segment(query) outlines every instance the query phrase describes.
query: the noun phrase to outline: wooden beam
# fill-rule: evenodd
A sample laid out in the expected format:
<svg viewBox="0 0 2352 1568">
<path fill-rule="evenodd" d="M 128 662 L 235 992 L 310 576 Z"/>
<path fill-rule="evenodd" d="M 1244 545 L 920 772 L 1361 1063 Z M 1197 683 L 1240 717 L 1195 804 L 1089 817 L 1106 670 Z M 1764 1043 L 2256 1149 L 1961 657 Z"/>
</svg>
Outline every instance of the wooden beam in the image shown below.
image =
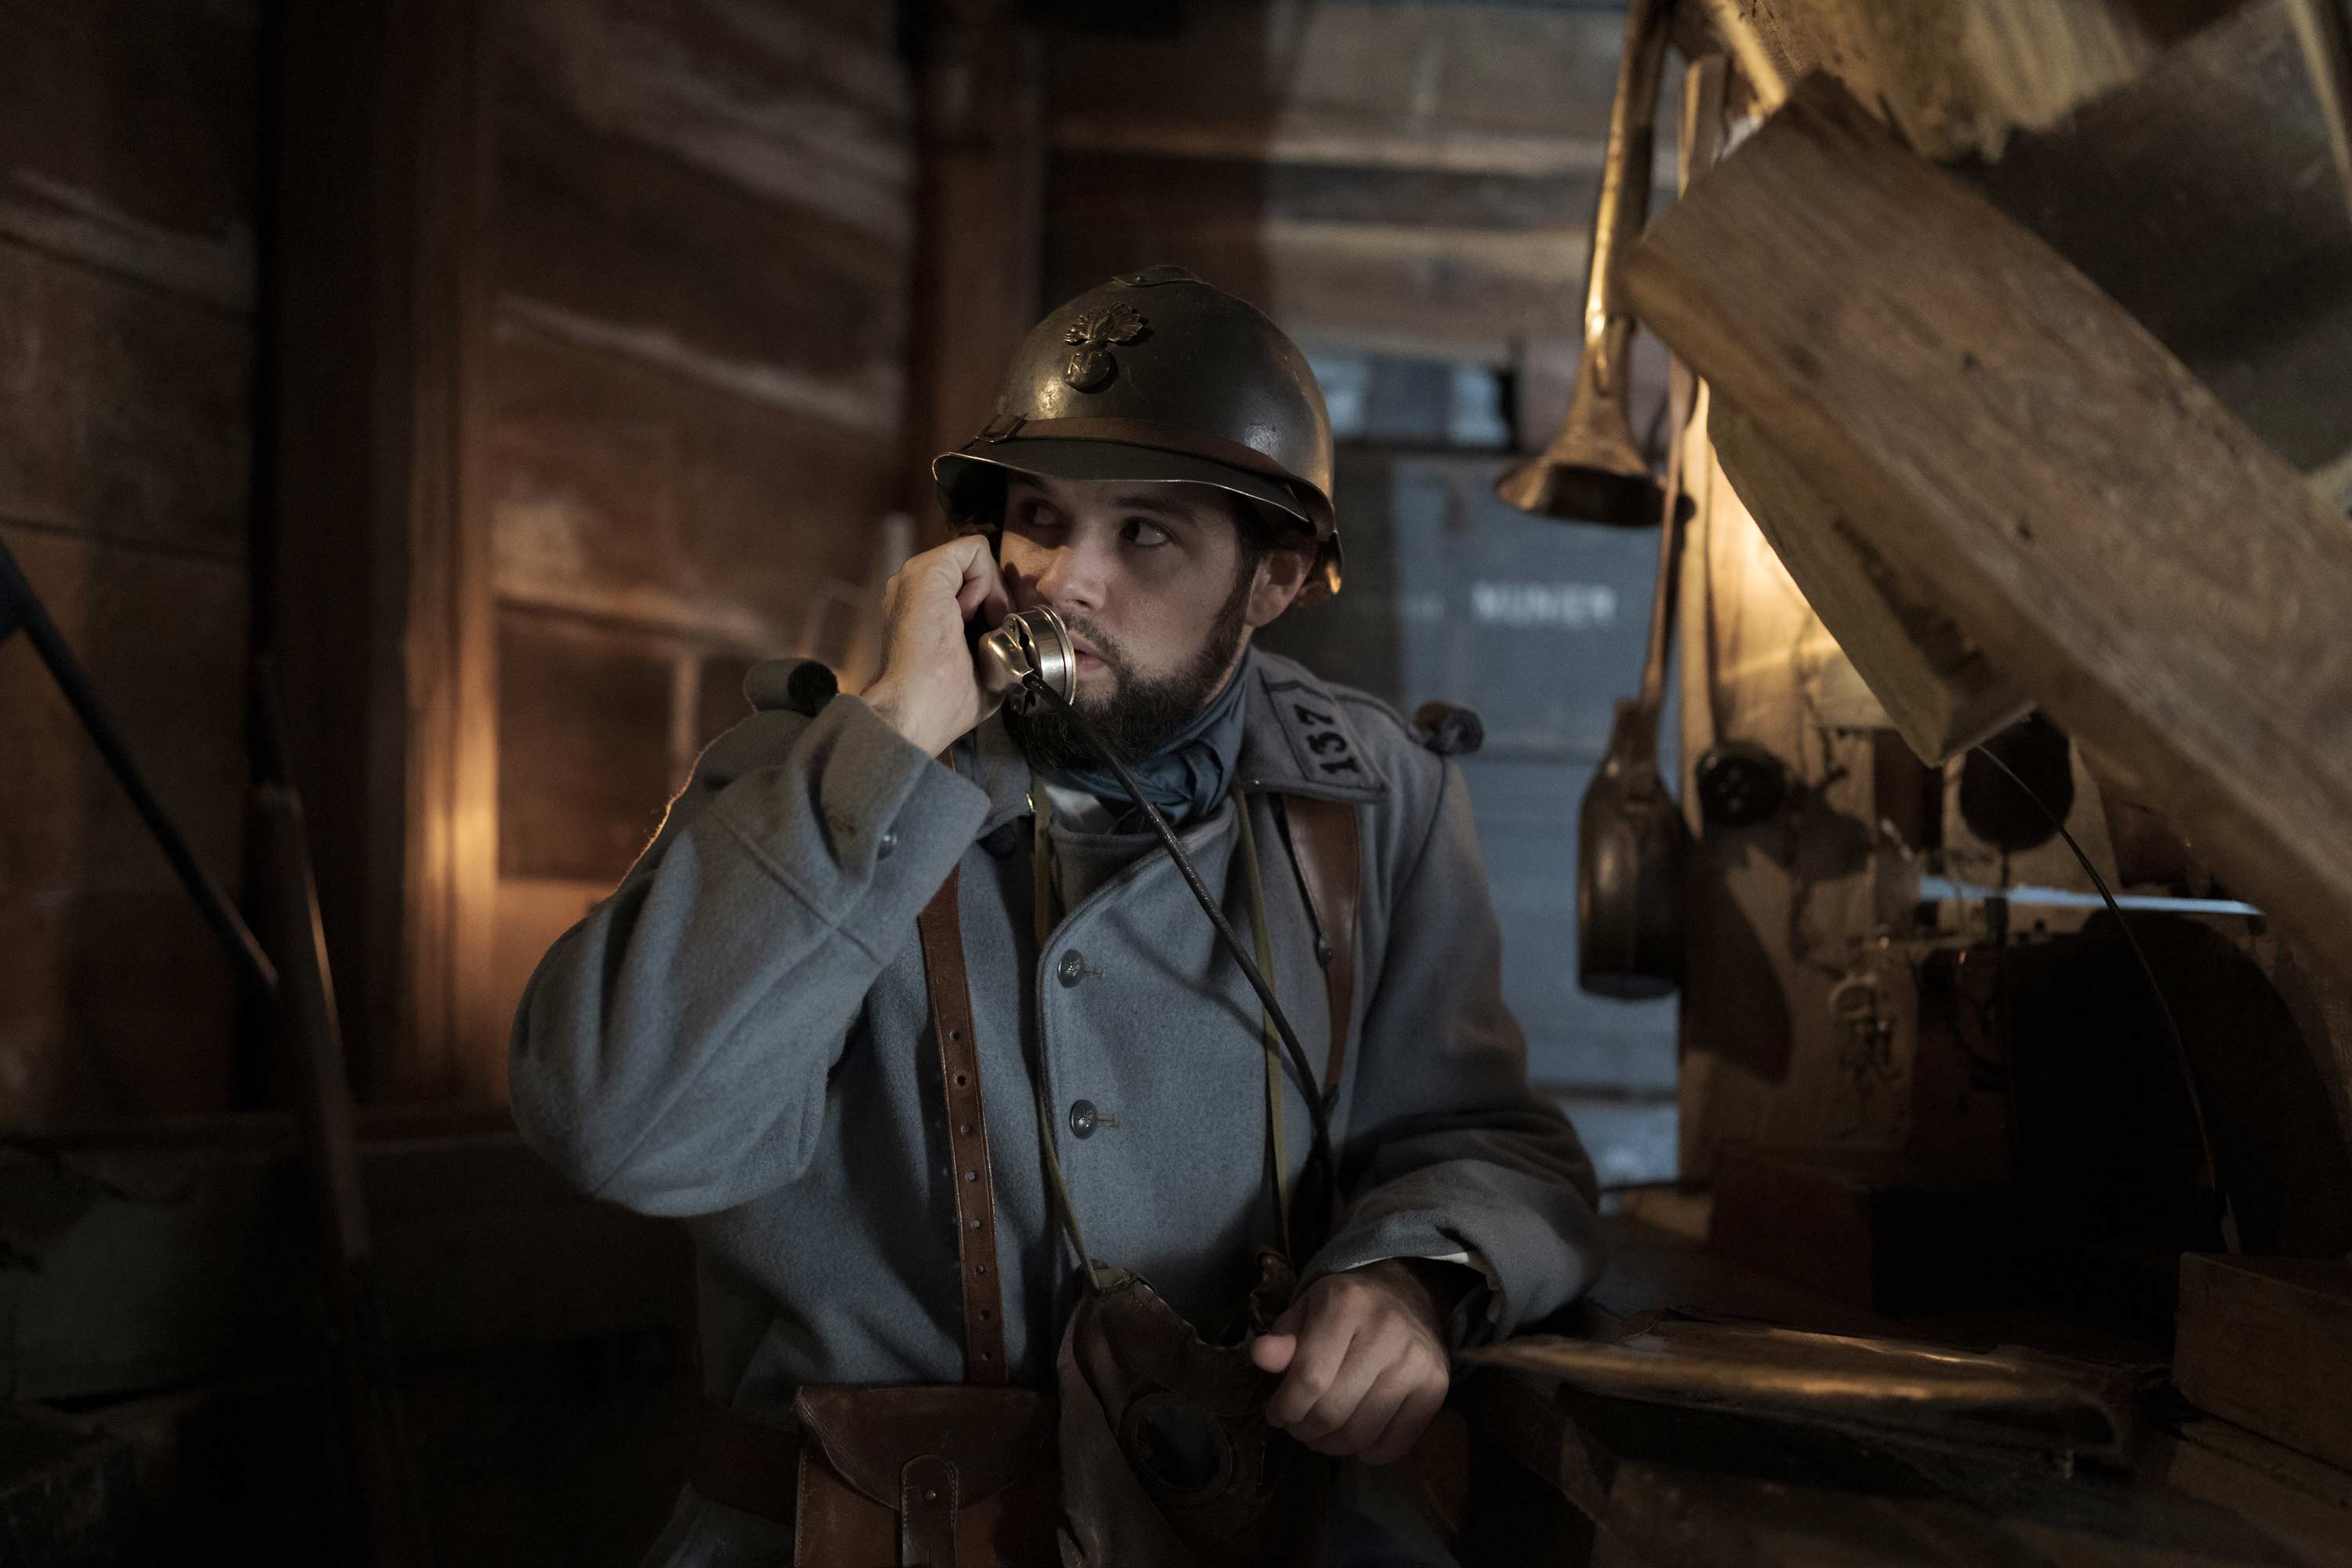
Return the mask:
<svg viewBox="0 0 2352 1568">
<path fill-rule="evenodd" d="M 491 288 L 488 241 L 496 158 L 495 60 L 487 0 L 374 1 L 331 16 L 299 5 L 281 10 L 270 335 L 275 350 L 267 640 L 280 652 L 330 943 L 362 1091 L 376 1097 L 496 1098 L 503 1082 L 503 1023 L 488 1007 L 496 860 L 496 672 L 485 470 Z"/>
<path fill-rule="evenodd" d="M 2352 619 L 2352 532 L 2139 325 L 2048 247 L 1914 154 L 1834 82 L 1819 76 L 1657 224 L 1628 259 L 1627 280 L 1641 318 L 1756 421 L 1792 467 L 1910 581 L 1935 584 L 1939 608 L 2064 727 L 2117 763 L 2217 865 L 2234 889 L 2273 913 L 2335 964 L 2352 963 L 2352 655 L 2340 632 Z"/>
<path fill-rule="evenodd" d="M 1919 153 L 1935 159 L 2000 158 L 2013 132 L 2052 126 L 2080 104 L 2137 76 L 2172 43 L 2232 10 L 2240 0 L 2076 0 L 2059 5 L 2042 0 L 1955 0 L 1922 6 L 1895 0 L 1730 0 L 1790 81 L 1815 68 L 1836 77 L 1860 102 L 1874 105 Z"/>
<path fill-rule="evenodd" d="M 2031 709 L 2031 700 L 1993 670 L 1981 653 L 1937 605 L 1932 594 L 1906 580 L 1776 449 L 1758 427 L 1724 397 L 1710 398 L 1708 433 L 1727 478 L 1793 579 L 1914 752 L 1928 764 L 1939 763 L 1999 731 Z"/>
</svg>

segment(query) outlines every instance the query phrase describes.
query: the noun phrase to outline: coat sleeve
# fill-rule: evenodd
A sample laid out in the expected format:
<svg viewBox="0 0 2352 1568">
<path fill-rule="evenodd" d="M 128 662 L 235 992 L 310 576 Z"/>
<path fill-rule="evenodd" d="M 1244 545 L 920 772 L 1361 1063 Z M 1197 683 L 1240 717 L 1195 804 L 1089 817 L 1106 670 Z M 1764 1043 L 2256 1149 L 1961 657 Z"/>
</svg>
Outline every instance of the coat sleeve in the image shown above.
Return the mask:
<svg viewBox="0 0 2352 1568">
<path fill-rule="evenodd" d="M 560 938 L 537 968 L 520 1004 L 509 1049 L 512 1110 L 527 1141 L 583 1190 L 651 1215 L 714 1213 L 784 1184 L 806 1168 L 822 1130 L 828 1072 L 843 1052 L 872 982 L 913 936 L 914 921 L 971 842 L 988 807 L 982 789 L 926 756 L 857 698 L 838 697 L 812 718 L 792 711 L 758 711 L 707 750 L 656 837 L 613 895 Z M 761 666 L 748 685 L 755 703 L 782 700 L 782 679 Z"/>
<path fill-rule="evenodd" d="M 1596 1280 L 1604 1263 L 1593 1210 L 1597 1194 L 1592 1164 L 1563 1114 L 1528 1089 L 1524 1038 L 1500 996 L 1500 937 L 1476 841 L 1466 788 L 1459 770 L 1448 762 L 1424 841 L 1402 875 L 1388 926 L 1386 948 L 1359 1041 L 1348 1135 L 1338 1152 L 1345 1209 L 1337 1232 L 1308 1265 L 1311 1277 L 1391 1257 L 1444 1258 L 1465 1255 L 1486 1278 L 1455 1319 L 1457 1342 L 1501 1337 L 1567 1304 Z"/>
</svg>

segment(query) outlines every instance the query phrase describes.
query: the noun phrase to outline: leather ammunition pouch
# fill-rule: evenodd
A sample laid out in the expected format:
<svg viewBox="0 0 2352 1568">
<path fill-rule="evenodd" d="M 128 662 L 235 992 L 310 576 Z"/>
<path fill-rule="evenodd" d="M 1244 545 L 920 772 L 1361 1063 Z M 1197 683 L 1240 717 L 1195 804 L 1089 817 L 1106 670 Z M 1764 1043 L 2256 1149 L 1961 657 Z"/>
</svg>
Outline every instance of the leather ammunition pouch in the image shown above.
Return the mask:
<svg viewBox="0 0 2352 1568">
<path fill-rule="evenodd" d="M 803 1428 L 795 1525 L 795 1562 L 855 1568 L 950 1568 L 957 1564 L 1052 1564 L 1060 1507 L 1054 1400 L 1034 1389 L 961 1387 L 806 1387 L 795 1404 Z"/>
</svg>

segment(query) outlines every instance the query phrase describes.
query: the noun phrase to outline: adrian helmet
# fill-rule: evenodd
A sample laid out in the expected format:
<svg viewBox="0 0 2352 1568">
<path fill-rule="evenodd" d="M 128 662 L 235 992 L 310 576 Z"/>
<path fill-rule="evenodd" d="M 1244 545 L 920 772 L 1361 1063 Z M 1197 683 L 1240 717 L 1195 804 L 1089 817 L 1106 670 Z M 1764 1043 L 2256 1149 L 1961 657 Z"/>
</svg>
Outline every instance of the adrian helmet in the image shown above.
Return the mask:
<svg viewBox="0 0 2352 1568">
<path fill-rule="evenodd" d="M 1339 545 L 1331 497 L 1332 444 L 1324 398 L 1304 354 L 1261 310 L 1176 266 L 1119 276 L 1066 302 L 1030 331 L 1011 358 L 991 420 L 971 441 L 936 458 L 931 469 L 949 516 L 964 521 L 987 514 L 1008 470 L 1066 479 L 1204 483 L 1246 498 L 1269 516 L 1310 533 L 1319 550 L 1301 600 L 1337 592 L 1340 580 Z"/>
</svg>

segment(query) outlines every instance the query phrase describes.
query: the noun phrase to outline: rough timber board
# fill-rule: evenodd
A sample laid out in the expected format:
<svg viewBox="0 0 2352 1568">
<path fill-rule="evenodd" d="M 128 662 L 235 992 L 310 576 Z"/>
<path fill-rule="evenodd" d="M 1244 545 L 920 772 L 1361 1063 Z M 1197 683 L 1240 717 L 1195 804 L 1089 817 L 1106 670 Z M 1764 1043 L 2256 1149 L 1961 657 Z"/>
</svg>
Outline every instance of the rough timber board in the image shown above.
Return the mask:
<svg viewBox="0 0 2352 1568">
<path fill-rule="evenodd" d="M 118 275 L 141 279 L 168 291 L 241 310 L 251 293 L 257 4 L 250 0 L 91 0 L 62 5 L 40 0 L 0 0 L 0 232 Z"/>
<path fill-rule="evenodd" d="M 1941 763 L 1996 731 L 2029 710 L 2031 700 L 2000 676 L 1916 585 L 1901 581 L 1859 537 L 1727 399 L 1710 400 L 1709 433 L 1726 474 L 1780 559 L 1916 755 L 1928 763 Z"/>
<path fill-rule="evenodd" d="M 245 321 L 0 237 L 0 518 L 241 565 L 247 548 L 251 333 Z"/>
<path fill-rule="evenodd" d="M 1818 77 L 1654 227 L 1628 261 L 1628 283 L 1640 317 L 1759 423 L 1789 461 L 1908 577 L 1933 584 L 1955 622 L 2054 718 L 2129 771 L 2244 895 L 2274 912 L 2340 966 L 2352 958 L 2352 531 L 2135 321 L 2042 243 L 1911 153 L 1832 81 Z"/>
<path fill-rule="evenodd" d="M 1055 37 L 1049 96 L 1056 149 L 1206 156 L 1255 155 L 1273 162 L 1430 168 L 1540 175 L 1596 170 L 1605 133 L 1622 30 L 1622 14 L 1570 7 L 1396 3 L 1271 6 L 1222 2 L 1184 6 L 1180 29 L 1169 36 L 1070 28 Z"/>
<path fill-rule="evenodd" d="M 2334 1258 L 2256 1258 L 2190 1254 L 2181 1259 L 2179 1327 L 2172 1378 L 2185 1396 L 2201 1408 L 2338 1467 L 2352 1469 L 2352 1267 Z"/>
<path fill-rule="evenodd" d="M 890 443 L 740 397 L 661 367 L 596 351 L 510 321 L 500 325 L 495 349 L 495 556 L 500 597 L 766 656 L 797 649 L 830 592 L 878 593 L 879 528 L 901 478 Z"/>
</svg>

